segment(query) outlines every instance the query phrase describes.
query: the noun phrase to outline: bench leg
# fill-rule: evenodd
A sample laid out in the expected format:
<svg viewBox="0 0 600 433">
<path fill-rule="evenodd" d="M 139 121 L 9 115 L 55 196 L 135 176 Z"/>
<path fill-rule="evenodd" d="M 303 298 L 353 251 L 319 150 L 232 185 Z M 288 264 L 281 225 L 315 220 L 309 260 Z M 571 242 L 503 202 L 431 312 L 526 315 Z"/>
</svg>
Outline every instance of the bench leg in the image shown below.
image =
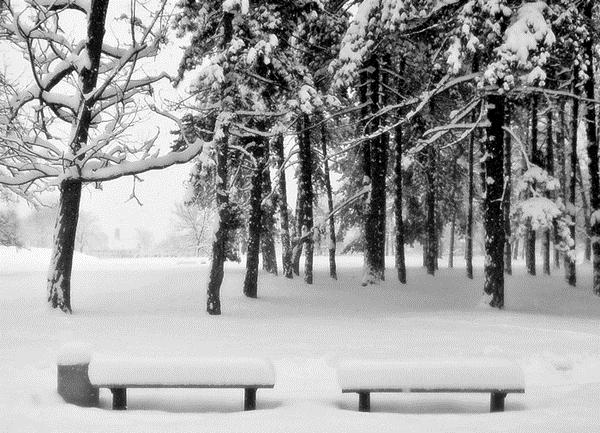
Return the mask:
<svg viewBox="0 0 600 433">
<path fill-rule="evenodd" d="M 126 388 L 110 388 L 113 395 L 113 410 L 127 410 L 127 397 Z"/>
<path fill-rule="evenodd" d="M 493 392 L 492 394 L 491 392 L 490 408 L 490 412 L 500 412 L 504 411 L 506 393 L 498 392 Z"/>
<path fill-rule="evenodd" d="M 257 389 L 255 388 L 245 388 L 244 397 L 244 409 L 245 411 L 254 410 L 256 409 L 256 395 Z"/>
<path fill-rule="evenodd" d="M 362 412 L 370 412 L 370 393 L 368 392 L 360 392 L 359 394 L 358 392 L 359 398 L 359 411 Z"/>
</svg>

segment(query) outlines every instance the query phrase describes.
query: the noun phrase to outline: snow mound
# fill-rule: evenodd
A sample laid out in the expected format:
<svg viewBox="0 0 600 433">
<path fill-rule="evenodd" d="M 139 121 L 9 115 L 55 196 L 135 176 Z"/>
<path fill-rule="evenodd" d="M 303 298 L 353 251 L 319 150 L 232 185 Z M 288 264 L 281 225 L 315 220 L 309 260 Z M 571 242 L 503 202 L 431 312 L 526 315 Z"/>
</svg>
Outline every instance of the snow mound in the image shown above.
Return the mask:
<svg viewBox="0 0 600 433">
<path fill-rule="evenodd" d="M 407 391 L 419 389 L 458 389 L 465 390 L 488 389 L 524 389 L 524 377 L 521 368 L 515 363 L 504 360 L 489 358 L 477 359 L 420 360 L 400 361 L 378 360 L 346 360 L 339 363 L 337 370 L 338 382 L 342 389 L 348 390 L 363 389 L 401 389 Z"/>
<path fill-rule="evenodd" d="M 89 377 L 92 384 L 97 385 L 125 384 L 132 385 L 190 385 L 223 386 L 256 385 L 275 385 L 275 372 L 272 364 L 269 360 L 257 358 L 136 358 L 98 357 L 94 356 L 89 368 Z"/>
<path fill-rule="evenodd" d="M 87 364 L 90 362 L 92 354 L 92 345 L 87 343 L 79 342 L 72 342 L 66 344 L 61 347 L 57 360 L 58 365 L 64 365 Z"/>
<path fill-rule="evenodd" d="M 0 274 L 5 274 L 22 272 L 47 271 L 50 263 L 51 250 L 44 248 L 20 248 L 12 246 L 8 247 L 0 246 Z M 89 268 L 98 262 L 98 258 L 75 252 L 74 259 L 74 269 L 80 269 L 83 267 Z"/>
</svg>

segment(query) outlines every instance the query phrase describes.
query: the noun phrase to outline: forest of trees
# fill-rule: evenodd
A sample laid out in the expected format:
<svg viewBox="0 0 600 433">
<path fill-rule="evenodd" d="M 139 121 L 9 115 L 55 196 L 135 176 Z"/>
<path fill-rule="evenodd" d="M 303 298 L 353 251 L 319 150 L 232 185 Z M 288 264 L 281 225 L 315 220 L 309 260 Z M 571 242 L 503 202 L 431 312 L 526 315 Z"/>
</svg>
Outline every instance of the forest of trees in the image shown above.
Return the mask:
<svg viewBox="0 0 600 433">
<path fill-rule="evenodd" d="M 148 2 L 138 17 L 134 10 L 122 16 L 124 36 L 117 45 L 103 39 L 108 0 L 37 0 L 29 3 L 26 15 L 7 0 L 1 0 L 1 46 L 20 51 L 30 64 L 31 76 L 11 81 L 2 76 L 3 94 L 0 98 L 0 182 L 6 191 L 31 200 L 50 187 L 61 191 L 47 299 L 53 307 L 70 312 L 70 277 L 82 184 L 95 184 L 193 160 L 188 205 L 213 212 L 217 223 L 212 234 L 207 302 L 208 314 L 221 314 L 220 290 L 226 260 L 246 260 L 243 294 L 259 297 L 259 268 L 287 279 L 301 276 L 308 285 L 314 283 L 313 262 L 316 243 L 327 245 L 331 278 L 337 278 L 336 247 L 350 233 L 355 233 L 352 249 L 364 255 L 364 276 L 356 284 L 371 285 L 394 277 L 400 286 L 411 279 L 406 267 L 404 245 L 423 244 L 423 266 L 434 276 L 442 254 L 453 267 L 459 238 L 465 242 L 466 277 L 473 278 L 474 244 L 481 243 L 485 257 L 483 290 L 491 307 L 504 307 L 504 275 L 512 273 L 512 260 L 524 254 L 528 274 L 561 274 L 570 285 L 583 284 L 600 297 L 600 181 L 598 161 L 598 62 L 600 58 L 600 9 L 594 0 L 298 0 L 294 1 L 190 0 Z M 176 128 L 169 152 L 160 154 L 157 142 L 127 143 L 124 132 L 145 111 L 171 120 Z M 177 76 L 144 74 L 144 66 L 171 38 L 186 44 Z M 162 79 L 187 88 L 188 98 L 168 104 L 150 103 L 153 85 Z M 577 280 L 576 252 L 582 251 L 593 266 L 593 281 Z M 61 22 L 74 14 L 88 18 L 85 34 L 66 33 Z M 395 254 L 395 274 L 386 276 L 386 253 Z M 295 174 L 293 186 L 286 181 L 286 172 Z M 294 208 L 288 205 L 288 196 L 297 196 Z"/>
</svg>

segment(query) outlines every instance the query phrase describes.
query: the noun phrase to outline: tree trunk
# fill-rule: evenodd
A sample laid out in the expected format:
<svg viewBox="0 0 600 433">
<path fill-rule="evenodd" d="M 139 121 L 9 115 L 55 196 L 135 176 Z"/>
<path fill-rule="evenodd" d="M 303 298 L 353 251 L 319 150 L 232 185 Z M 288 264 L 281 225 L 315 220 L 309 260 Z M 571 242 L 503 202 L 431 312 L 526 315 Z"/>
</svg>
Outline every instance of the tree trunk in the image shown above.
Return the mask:
<svg viewBox="0 0 600 433">
<path fill-rule="evenodd" d="M 504 174 L 503 165 L 504 122 L 505 116 L 504 96 L 490 93 L 487 97 L 487 116 L 490 126 L 486 129 L 487 135 L 485 143 L 485 153 L 486 157 L 481 165 L 486 177 L 484 204 L 485 250 L 486 258 L 484 268 L 485 275 L 484 292 L 491 297 L 489 305 L 501 309 L 504 305 L 504 265 L 503 256 L 505 239 L 504 216 L 502 209 L 502 201 Z"/>
<path fill-rule="evenodd" d="M 531 161 L 533 165 L 542 166 L 541 162 L 538 157 L 539 153 L 538 148 L 538 102 L 539 100 L 537 95 L 532 95 L 531 114 Z M 534 276 L 536 275 L 536 233 L 533 229 L 530 221 L 528 221 L 526 231 L 526 240 L 527 244 L 526 253 L 526 265 L 528 274 Z"/>
<path fill-rule="evenodd" d="M 567 207 L 567 211 L 570 217 L 570 232 L 572 240 L 572 244 L 567 254 L 565 254 L 565 276 L 569 285 L 576 286 L 576 199 L 577 177 L 578 158 L 577 153 L 577 134 L 579 115 L 579 99 L 573 98 L 572 103 L 571 134 L 570 174 L 569 183 L 569 202 Z M 577 83 L 580 69 L 576 64 L 573 71 L 573 93 L 578 96 L 579 92 Z"/>
<path fill-rule="evenodd" d="M 547 136 L 546 145 L 546 170 L 550 176 L 554 176 L 554 153 L 553 130 L 553 116 L 552 107 L 550 106 L 547 113 L 547 123 L 546 132 Z M 556 231 L 556 222 L 553 220 L 553 227 L 544 229 L 543 236 L 543 272 L 546 276 L 551 274 L 550 267 L 551 256 L 550 252 L 551 244 L 551 233 Z M 552 193 L 548 193 L 548 198 L 552 199 L 554 198 Z"/>
<path fill-rule="evenodd" d="M 47 289 L 47 298 L 51 308 L 57 308 L 66 313 L 71 313 L 71 275 L 82 185 L 80 181 L 64 181 L 60 188 L 59 210 L 55 225 L 55 231 L 51 263 L 48 274 Z M 91 93 L 96 86 L 105 29 L 106 12 L 108 5 L 108 0 L 92 0 L 87 22 L 87 34 L 86 49 L 89 60 L 89 67 L 84 67 L 80 73 L 81 85 L 81 90 L 84 95 Z M 78 121 L 73 132 L 72 154 L 76 154 L 86 145 L 88 138 L 88 133 L 92 118 L 92 110 L 91 101 L 85 100 L 78 116 Z"/>
<path fill-rule="evenodd" d="M 435 275 L 435 264 L 437 253 L 436 249 L 437 240 L 436 236 L 435 205 L 435 151 L 432 144 L 427 147 L 427 171 L 426 175 L 427 183 L 426 185 L 427 189 L 426 197 L 427 215 L 426 227 L 427 233 L 427 262 L 426 260 L 427 273 L 431 275 Z"/>
<path fill-rule="evenodd" d="M 519 237 L 516 237 L 514 241 L 514 244 L 512 256 L 513 260 L 517 260 L 518 259 L 519 243 Z"/>
<path fill-rule="evenodd" d="M 298 276 L 300 275 L 300 261 L 303 249 L 302 232 L 302 228 L 304 217 L 304 209 L 302 205 L 304 199 L 303 198 L 304 191 L 303 191 L 301 183 L 298 183 L 295 216 L 295 223 L 294 227 L 295 235 L 293 238 L 292 247 L 292 263 L 293 273 Z"/>
<path fill-rule="evenodd" d="M 60 197 L 58 213 L 56 221 L 53 248 L 53 252 L 48 279 L 48 301 L 52 308 L 58 308 L 64 312 L 71 313 L 70 290 L 70 284 L 75 241 L 82 185 L 81 181 L 63 181 L 60 188 Z"/>
<path fill-rule="evenodd" d="M 577 175 L 583 210 L 584 216 L 585 239 L 584 256 L 584 261 L 589 262 L 591 261 L 592 246 L 591 237 L 591 232 L 590 215 L 591 217 L 590 204 L 585 190 L 581 168 L 581 167 L 578 163 L 577 168 Z"/>
<path fill-rule="evenodd" d="M 473 279 L 473 226 L 474 216 L 473 212 L 474 192 L 474 157 L 476 134 L 477 134 L 476 130 L 471 132 L 469 139 L 468 158 L 468 191 L 467 214 L 467 221 L 465 233 L 465 252 L 466 270 L 467 278 Z M 475 56 L 473 60 L 472 71 L 475 73 L 479 71 L 479 66 L 477 56 Z M 473 112 L 471 116 L 471 123 L 477 123 L 477 113 Z"/>
<path fill-rule="evenodd" d="M 505 133 L 504 142 L 504 183 L 503 204 L 504 226 L 505 233 L 504 262 L 504 270 L 508 275 L 512 275 L 512 247 L 511 243 L 512 237 L 510 216 L 511 206 L 512 182 L 512 137 L 510 133 Z M 505 120 L 507 128 L 511 128 L 512 104 L 506 102 L 506 116 Z"/>
<path fill-rule="evenodd" d="M 277 157 L 279 173 L 278 183 L 279 201 L 279 205 L 281 225 L 282 262 L 283 270 L 283 275 L 287 278 L 293 278 L 292 255 L 292 249 L 290 240 L 289 219 L 287 197 L 287 190 L 284 166 L 284 140 L 283 135 L 279 135 L 275 141 L 275 152 Z"/>
<path fill-rule="evenodd" d="M 448 262 L 448 268 L 453 268 L 454 266 L 454 258 L 455 236 L 455 230 L 456 216 L 455 212 L 453 212 L 451 220 L 450 231 L 449 249 Z"/>
<path fill-rule="evenodd" d="M 395 263 L 397 271 L 398 279 L 402 284 L 406 284 L 406 269 L 404 243 L 404 229 L 403 220 L 402 197 L 403 193 L 402 186 L 402 129 L 400 125 L 395 128 L 395 161 L 394 170 L 395 192 L 394 205 L 396 226 L 395 243 Z"/>
<path fill-rule="evenodd" d="M 561 187 L 560 192 L 560 197 L 563 204 L 566 203 L 567 191 L 566 160 L 566 140 L 565 136 L 566 124 L 565 112 L 566 108 L 564 99 L 561 99 L 559 109 L 559 127 L 557 131 L 557 156 L 559 167 L 559 179 Z M 554 266 L 556 270 L 560 268 L 561 253 L 559 249 L 555 247 L 554 252 Z M 560 240 L 558 228 L 555 224 L 555 246 L 560 244 Z"/>
<path fill-rule="evenodd" d="M 586 126 L 588 165 L 588 169 L 590 181 L 590 206 L 591 215 L 590 219 L 593 261 L 593 293 L 600 297 L 600 184 L 598 154 L 598 145 L 596 108 L 595 103 L 588 103 L 586 114 Z M 595 0 L 587 0 L 584 7 L 584 14 L 588 22 L 589 37 L 584 42 L 584 49 L 586 57 L 586 63 L 587 68 L 586 72 L 588 79 L 585 84 L 585 91 L 586 97 L 590 100 L 595 100 L 595 71 L 594 67 L 595 59 L 595 33 L 592 27 L 593 11 Z"/>
<path fill-rule="evenodd" d="M 277 263 L 274 236 L 275 227 L 274 214 L 275 211 L 273 203 L 272 186 L 268 164 L 266 164 L 263 173 L 263 196 L 261 214 L 261 249 L 263 261 L 263 270 L 274 275 L 278 275 Z"/>
<path fill-rule="evenodd" d="M 371 189 L 368 201 L 365 222 L 365 266 L 362 285 L 375 284 L 385 279 L 386 192 L 387 154 L 387 147 L 383 136 L 377 136 L 369 140 L 370 149 L 369 153 L 370 159 L 369 170 L 364 173 L 370 180 Z M 380 117 L 376 115 L 380 108 L 380 96 L 381 74 L 379 61 L 376 57 L 372 56 L 368 63 L 369 77 L 369 99 L 372 117 L 369 124 L 369 130 L 374 133 L 379 130 L 381 123 Z"/>
<path fill-rule="evenodd" d="M 265 153 L 264 144 L 257 139 L 252 145 L 252 154 L 255 160 L 256 164 L 252 175 L 250 197 L 250 206 L 248 226 L 248 243 L 246 269 L 243 292 L 247 297 L 253 298 L 257 298 L 257 286 L 261 231 L 261 206 L 262 196 L 263 174 L 265 166 Z"/>
<path fill-rule="evenodd" d="M 330 177 L 329 166 L 327 155 L 328 136 L 326 124 L 322 122 L 321 131 L 321 139 L 323 159 L 323 165 L 329 217 L 328 219 L 329 225 L 329 243 L 328 247 L 329 255 L 329 261 L 330 277 L 335 280 L 337 280 L 336 256 L 336 243 L 335 222 L 335 218 L 333 214 L 334 209 L 333 202 L 333 196 Z"/>
<path fill-rule="evenodd" d="M 305 256 L 304 281 L 308 284 L 313 284 L 313 252 L 314 248 L 313 229 L 313 198 L 312 175 L 312 159 L 310 129 L 310 120 L 308 114 L 302 114 L 298 124 L 299 132 L 298 136 L 299 144 L 300 179 L 299 186 L 302 192 L 300 205 L 302 209 L 302 227 L 301 236 L 305 245 Z"/>
<path fill-rule="evenodd" d="M 227 222 L 230 217 L 228 183 L 228 169 L 227 165 L 228 157 L 228 145 L 227 138 L 223 138 L 217 142 L 216 149 L 217 157 L 216 168 L 217 172 L 216 183 L 216 201 L 219 218 L 219 224 L 213 240 L 211 256 L 211 262 L 207 292 L 207 312 L 211 315 L 221 315 L 220 289 L 224 275 L 224 263 L 226 259 L 227 239 L 229 234 L 227 228 Z"/>
</svg>

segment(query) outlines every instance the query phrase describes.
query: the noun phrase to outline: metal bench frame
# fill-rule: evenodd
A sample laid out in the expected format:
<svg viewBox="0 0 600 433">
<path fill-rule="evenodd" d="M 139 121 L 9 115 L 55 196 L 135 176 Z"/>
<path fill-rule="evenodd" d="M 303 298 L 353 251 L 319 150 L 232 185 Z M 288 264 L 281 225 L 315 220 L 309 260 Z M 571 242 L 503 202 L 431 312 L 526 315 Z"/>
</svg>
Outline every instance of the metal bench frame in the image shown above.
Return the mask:
<svg viewBox="0 0 600 433">
<path fill-rule="evenodd" d="M 512 388 L 502 389 L 480 388 L 482 389 L 472 388 L 465 389 L 457 388 L 433 388 L 429 389 L 425 388 L 363 388 L 359 389 L 342 389 L 342 393 L 357 393 L 359 397 L 359 412 L 370 412 L 370 394 L 375 392 L 380 393 L 488 393 L 491 395 L 490 402 L 490 412 L 500 412 L 504 411 L 505 399 L 508 393 L 523 393 L 526 391 L 522 388 Z"/>
</svg>

